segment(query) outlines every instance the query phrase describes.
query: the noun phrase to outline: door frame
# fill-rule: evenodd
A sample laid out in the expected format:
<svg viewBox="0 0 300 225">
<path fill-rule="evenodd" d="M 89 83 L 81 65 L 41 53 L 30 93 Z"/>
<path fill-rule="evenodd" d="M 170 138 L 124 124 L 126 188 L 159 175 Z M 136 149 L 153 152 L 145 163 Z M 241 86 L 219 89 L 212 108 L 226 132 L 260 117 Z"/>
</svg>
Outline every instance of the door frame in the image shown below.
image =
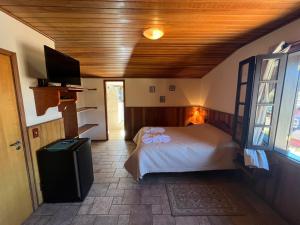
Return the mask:
<svg viewBox="0 0 300 225">
<path fill-rule="evenodd" d="M 15 90 L 18 113 L 18 114 L 20 125 L 21 134 L 23 146 L 25 159 L 26 168 L 31 196 L 33 212 L 38 206 L 37 191 L 36 189 L 32 159 L 30 148 L 29 139 L 26 123 L 24 106 L 23 104 L 23 100 L 19 75 L 18 65 L 16 53 L 11 51 L 0 48 L 0 54 L 2 54 L 10 57 L 12 67 L 13 81 Z"/>
<path fill-rule="evenodd" d="M 126 120 L 125 116 L 126 100 L 126 96 L 125 83 L 125 79 L 105 79 L 104 81 L 103 79 L 104 91 L 104 95 L 105 111 L 105 115 L 106 131 L 106 141 L 109 140 L 108 130 L 107 111 L 107 101 L 106 84 L 108 82 L 122 82 L 123 84 L 124 106 L 123 105 L 124 109 L 124 130 L 125 128 Z M 125 141 L 125 136 L 124 139 Z"/>
</svg>

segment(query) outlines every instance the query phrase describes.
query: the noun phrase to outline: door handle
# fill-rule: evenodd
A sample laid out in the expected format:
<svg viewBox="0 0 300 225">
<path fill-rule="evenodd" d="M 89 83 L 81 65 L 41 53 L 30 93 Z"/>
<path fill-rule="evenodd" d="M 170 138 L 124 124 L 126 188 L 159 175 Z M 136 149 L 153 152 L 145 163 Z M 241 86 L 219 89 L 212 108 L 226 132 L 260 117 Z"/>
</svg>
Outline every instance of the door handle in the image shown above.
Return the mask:
<svg viewBox="0 0 300 225">
<path fill-rule="evenodd" d="M 10 147 L 16 147 L 16 150 L 20 150 L 21 148 L 21 142 L 19 141 L 14 142 L 16 143 L 10 144 Z"/>
</svg>

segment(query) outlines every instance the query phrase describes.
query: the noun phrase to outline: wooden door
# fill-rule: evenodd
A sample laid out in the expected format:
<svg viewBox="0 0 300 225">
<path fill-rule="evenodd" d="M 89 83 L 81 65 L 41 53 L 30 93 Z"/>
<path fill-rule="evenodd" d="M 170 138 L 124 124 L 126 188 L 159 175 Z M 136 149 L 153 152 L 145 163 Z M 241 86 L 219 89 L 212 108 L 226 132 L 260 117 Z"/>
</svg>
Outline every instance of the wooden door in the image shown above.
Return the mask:
<svg viewBox="0 0 300 225">
<path fill-rule="evenodd" d="M 18 111 L 16 94 L 15 90 L 12 64 L 10 56 L 6 55 L 0 53 L 0 225 L 19 225 L 32 213 L 32 203 L 29 183 L 26 165 L 19 115 Z"/>
</svg>

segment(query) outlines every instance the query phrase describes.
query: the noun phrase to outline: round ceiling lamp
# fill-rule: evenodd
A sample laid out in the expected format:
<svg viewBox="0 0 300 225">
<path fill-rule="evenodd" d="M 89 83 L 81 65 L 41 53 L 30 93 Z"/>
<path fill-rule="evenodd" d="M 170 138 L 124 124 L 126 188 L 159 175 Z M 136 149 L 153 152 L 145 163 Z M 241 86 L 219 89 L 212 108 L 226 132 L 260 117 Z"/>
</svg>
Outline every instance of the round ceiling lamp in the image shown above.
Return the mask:
<svg viewBox="0 0 300 225">
<path fill-rule="evenodd" d="M 160 39 L 164 34 L 164 33 L 161 29 L 155 28 L 150 28 L 143 31 L 143 36 L 147 38 L 147 39 L 154 40 Z"/>
</svg>

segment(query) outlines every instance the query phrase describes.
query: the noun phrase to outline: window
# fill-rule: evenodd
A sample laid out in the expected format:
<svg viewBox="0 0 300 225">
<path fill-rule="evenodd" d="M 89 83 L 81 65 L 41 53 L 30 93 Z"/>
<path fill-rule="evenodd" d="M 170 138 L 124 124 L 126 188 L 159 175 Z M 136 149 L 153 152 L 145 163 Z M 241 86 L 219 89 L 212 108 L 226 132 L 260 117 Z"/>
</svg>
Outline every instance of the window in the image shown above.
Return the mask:
<svg viewBox="0 0 300 225">
<path fill-rule="evenodd" d="M 233 125 L 233 139 L 243 148 L 266 150 L 274 150 L 300 161 L 300 51 L 287 54 L 281 53 L 252 57 L 240 62 L 239 69 L 235 110 L 235 115 Z M 278 52 L 286 52 L 288 48 L 284 48 Z"/>
<path fill-rule="evenodd" d="M 257 56 L 256 69 L 254 80 L 251 109 L 249 131 L 247 146 L 248 148 L 255 149 L 271 150 L 273 149 L 276 131 L 278 115 L 281 97 L 285 71 L 286 61 L 286 54 L 272 54 L 270 55 Z"/>
<path fill-rule="evenodd" d="M 278 122 L 278 126 L 275 141 L 274 149 L 295 159 L 300 160 L 300 81 L 299 77 L 300 77 L 299 71 L 300 65 L 300 51 L 295 53 L 289 54 L 288 59 L 285 76 L 284 84 L 282 93 L 282 97 Z"/>
<path fill-rule="evenodd" d="M 290 126 L 290 130 L 287 143 L 287 147 L 286 150 L 295 155 L 299 157 L 300 157 L 300 96 L 299 81 L 298 84 L 296 96 L 296 101 L 295 99 L 293 114 Z"/>
</svg>

